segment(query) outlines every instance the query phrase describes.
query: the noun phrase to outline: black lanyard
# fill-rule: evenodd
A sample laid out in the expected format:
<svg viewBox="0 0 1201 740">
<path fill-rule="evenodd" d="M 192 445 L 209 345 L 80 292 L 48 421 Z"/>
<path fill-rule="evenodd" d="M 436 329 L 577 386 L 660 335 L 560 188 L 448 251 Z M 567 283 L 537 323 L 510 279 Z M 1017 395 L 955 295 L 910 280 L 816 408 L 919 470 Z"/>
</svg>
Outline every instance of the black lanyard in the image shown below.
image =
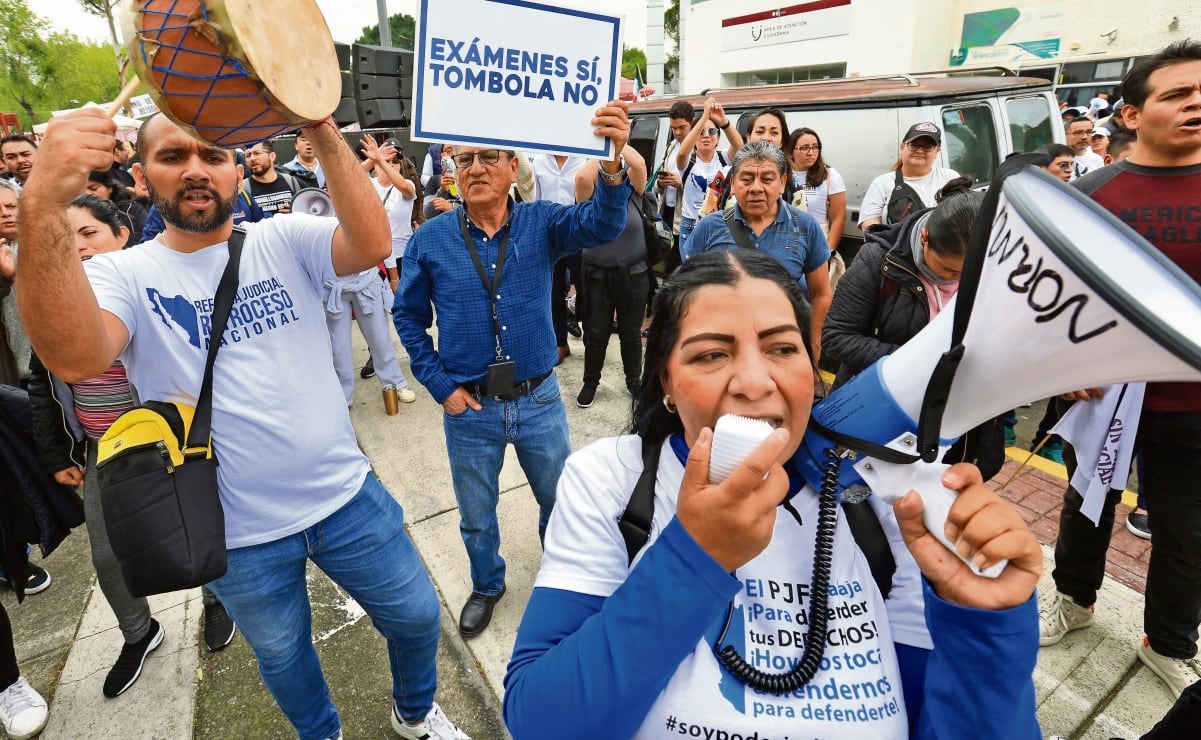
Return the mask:
<svg viewBox="0 0 1201 740">
<path fill-rule="evenodd" d="M 474 242 L 469 233 L 464 208 L 459 211 L 459 219 L 461 231 L 467 250 L 471 256 L 482 284 L 489 298 L 496 342 L 496 361 L 504 360 L 501 341 L 501 331 L 496 302 L 499 297 L 498 292 L 501 281 L 509 234 L 509 229 L 504 227 L 504 233 L 501 239 L 494 274 L 490 282 Z"/>
</svg>

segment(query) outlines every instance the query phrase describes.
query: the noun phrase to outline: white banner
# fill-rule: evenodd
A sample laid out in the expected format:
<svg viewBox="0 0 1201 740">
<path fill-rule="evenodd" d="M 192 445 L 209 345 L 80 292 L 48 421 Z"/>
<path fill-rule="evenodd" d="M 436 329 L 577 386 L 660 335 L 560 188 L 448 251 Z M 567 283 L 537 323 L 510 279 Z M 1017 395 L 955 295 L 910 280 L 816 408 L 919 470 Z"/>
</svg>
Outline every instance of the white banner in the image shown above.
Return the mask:
<svg viewBox="0 0 1201 740">
<path fill-rule="evenodd" d="M 516 0 L 422 0 L 419 17 L 412 139 L 603 158 L 611 156 L 611 141 L 594 135 L 591 120 L 596 109 L 618 96 L 622 18 Z"/>
<path fill-rule="evenodd" d="M 817 0 L 808 3 L 730 18 L 722 20 L 721 47 L 723 52 L 849 34 L 850 26 L 851 0 Z"/>
</svg>

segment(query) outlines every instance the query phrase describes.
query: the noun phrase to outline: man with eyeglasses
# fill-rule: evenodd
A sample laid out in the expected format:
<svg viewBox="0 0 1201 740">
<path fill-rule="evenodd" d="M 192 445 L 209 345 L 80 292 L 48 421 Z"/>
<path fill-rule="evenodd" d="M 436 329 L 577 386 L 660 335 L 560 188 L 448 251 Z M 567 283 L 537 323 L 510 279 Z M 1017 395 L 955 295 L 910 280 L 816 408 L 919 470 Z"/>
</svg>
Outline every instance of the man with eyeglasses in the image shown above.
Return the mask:
<svg viewBox="0 0 1201 740">
<path fill-rule="evenodd" d="M 539 535 L 543 536 L 554 502 L 557 482 L 571 448 L 566 415 L 554 369 L 557 359 L 551 317 L 551 278 L 554 262 L 568 254 L 614 241 L 626 223 L 626 204 L 631 192 L 620 155 L 629 137 L 628 104 L 614 99 L 598 110 L 591 122 L 597 135 L 611 139 L 614 158 L 602 162 L 593 199 L 571 206 L 544 200 L 516 203 L 508 197 L 520 165 L 514 151 L 465 146 L 456 147 L 454 162 L 463 206 L 429 221 L 411 238 L 404 255 L 400 286 L 392 314 L 415 376 L 444 408 L 443 426 L 461 522 L 460 528 L 470 562 L 472 593 L 460 613 L 459 630 L 466 638 L 480 634 L 490 622 L 493 608 L 505 592 L 505 563 L 499 552 L 500 537 L 496 509 L 499 498 L 499 477 L 506 446 L 512 443 L 540 508 Z M 438 346 L 428 330 L 437 314 Z"/>
<path fill-rule="evenodd" d="M 904 137 L 900 149 L 899 167 L 879 176 L 870 184 L 860 209 L 858 226 L 864 230 L 876 224 L 886 225 L 898 222 L 910 214 L 935 205 L 935 195 L 949 181 L 960 175 L 955 170 L 935 165 L 940 151 L 941 131 L 934 123 L 920 122 L 910 127 Z"/>
<path fill-rule="evenodd" d="M 1094 128 L 1093 120 L 1082 116 L 1071 120 L 1067 125 L 1065 130 L 1067 145 L 1075 152 L 1075 160 L 1071 179 L 1074 180 L 1093 170 L 1099 169 L 1105 165 L 1102 157 L 1093 152 L 1091 148 L 1091 140 Z"/>
<path fill-rule="evenodd" d="M 32 139 L 22 134 L 11 134 L 0 139 L 0 156 L 2 156 L 8 172 L 14 177 L 13 181 L 19 192 L 24 186 L 32 170 L 37 154 L 37 146 Z"/>
</svg>

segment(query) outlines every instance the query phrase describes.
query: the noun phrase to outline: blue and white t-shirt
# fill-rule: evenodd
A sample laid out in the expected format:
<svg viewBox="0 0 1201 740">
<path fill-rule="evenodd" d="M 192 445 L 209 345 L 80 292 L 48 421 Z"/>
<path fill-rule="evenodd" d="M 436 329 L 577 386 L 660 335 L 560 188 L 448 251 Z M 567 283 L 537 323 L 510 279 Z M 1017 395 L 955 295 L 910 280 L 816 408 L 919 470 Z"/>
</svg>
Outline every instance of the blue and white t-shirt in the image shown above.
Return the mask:
<svg viewBox="0 0 1201 740">
<path fill-rule="evenodd" d="M 299 531 L 324 519 L 345 504 L 360 488 L 370 466 L 358 446 L 334 366 L 322 299 L 322 281 L 335 278 L 330 245 L 338 220 L 293 213 L 248 226 L 241 260 L 239 286 L 214 368 L 212 432 L 218 467 L 219 491 L 226 518 L 227 546 L 233 548 L 265 543 Z M 122 320 L 131 337 L 120 357 L 140 398 L 196 404 L 206 360 L 214 295 L 228 258 L 228 244 L 218 243 L 190 254 L 173 251 L 156 239 L 127 250 L 98 255 L 84 264 L 101 308 Z"/>
<path fill-rule="evenodd" d="M 804 687 L 786 696 L 764 695 L 740 683 L 716 661 L 712 647 L 725 622 L 715 622 L 676 671 L 642 722 L 636 738 L 657 738 L 670 736 L 792 738 L 839 737 L 906 738 L 908 725 L 889 612 L 846 523 L 840 518 L 836 531 L 828 603 L 827 644 L 819 673 Z M 626 550 L 616 525 L 640 473 L 640 439 L 629 436 L 602 440 L 572 455 L 565 469 L 555 512 L 547 531 L 545 554 L 535 586 L 609 597 L 627 578 Z M 743 586 L 734 599 L 730 623 L 723 644 L 732 644 L 753 667 L 772 673 L 785 673 L 801 658 L 808 622 L 818 498 L 808 487 L 791 499 L 800 515 L 800 525 L 783 507 L 778 511 L 772 541 L 764 552 L 734 573 Z M 657 474 L 652 542 L 673 519 L 684 466 L 665 445 Z"/>
</svg>

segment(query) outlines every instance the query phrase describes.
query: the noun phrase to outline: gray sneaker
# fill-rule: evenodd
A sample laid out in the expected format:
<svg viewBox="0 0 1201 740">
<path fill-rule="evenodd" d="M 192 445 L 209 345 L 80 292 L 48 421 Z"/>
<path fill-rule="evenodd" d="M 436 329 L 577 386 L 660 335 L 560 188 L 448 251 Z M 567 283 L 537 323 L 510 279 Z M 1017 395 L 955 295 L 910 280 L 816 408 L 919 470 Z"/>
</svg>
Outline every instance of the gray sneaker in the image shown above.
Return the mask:
<svg viewBox="0 0 1201 740">
<path fill-rule="evenodd" d="M 1094 620 L 1094 606 L 1084 607 L 1077 604 L 1070 596 L 1057 592 L 1055 603 L 1047 610 L 1040 612 L 1040 646 L 1047 646 L 1057 644 L 1070 631 L 1084 628 L 1092 625 Z"/>
<path fill-rule="evenodd" d="M 401 737 L 410 740 L 470 740 L 470 737 L 457 728 L 448 718 L 438 704 L 434 702 L 431 709 L 424 719 L 416 725 L 409 725 L 399 714 L 398 709 L 394 703 L 391 715 L 391 722 L 393 730 Z"/>
<path fill-rule="evenodd" d="M 1137 651 L 1141 661 L 1166 684 L 1173 694 L 1175 698 L 1179 698 L 1184 690 L 1201 679 L 1201 663 L 1196 658 L 1184 659 L 1173 658 L 1160 654 L 1150 647 L 1148 639 L 1145 635 Z"/>
</svg>

